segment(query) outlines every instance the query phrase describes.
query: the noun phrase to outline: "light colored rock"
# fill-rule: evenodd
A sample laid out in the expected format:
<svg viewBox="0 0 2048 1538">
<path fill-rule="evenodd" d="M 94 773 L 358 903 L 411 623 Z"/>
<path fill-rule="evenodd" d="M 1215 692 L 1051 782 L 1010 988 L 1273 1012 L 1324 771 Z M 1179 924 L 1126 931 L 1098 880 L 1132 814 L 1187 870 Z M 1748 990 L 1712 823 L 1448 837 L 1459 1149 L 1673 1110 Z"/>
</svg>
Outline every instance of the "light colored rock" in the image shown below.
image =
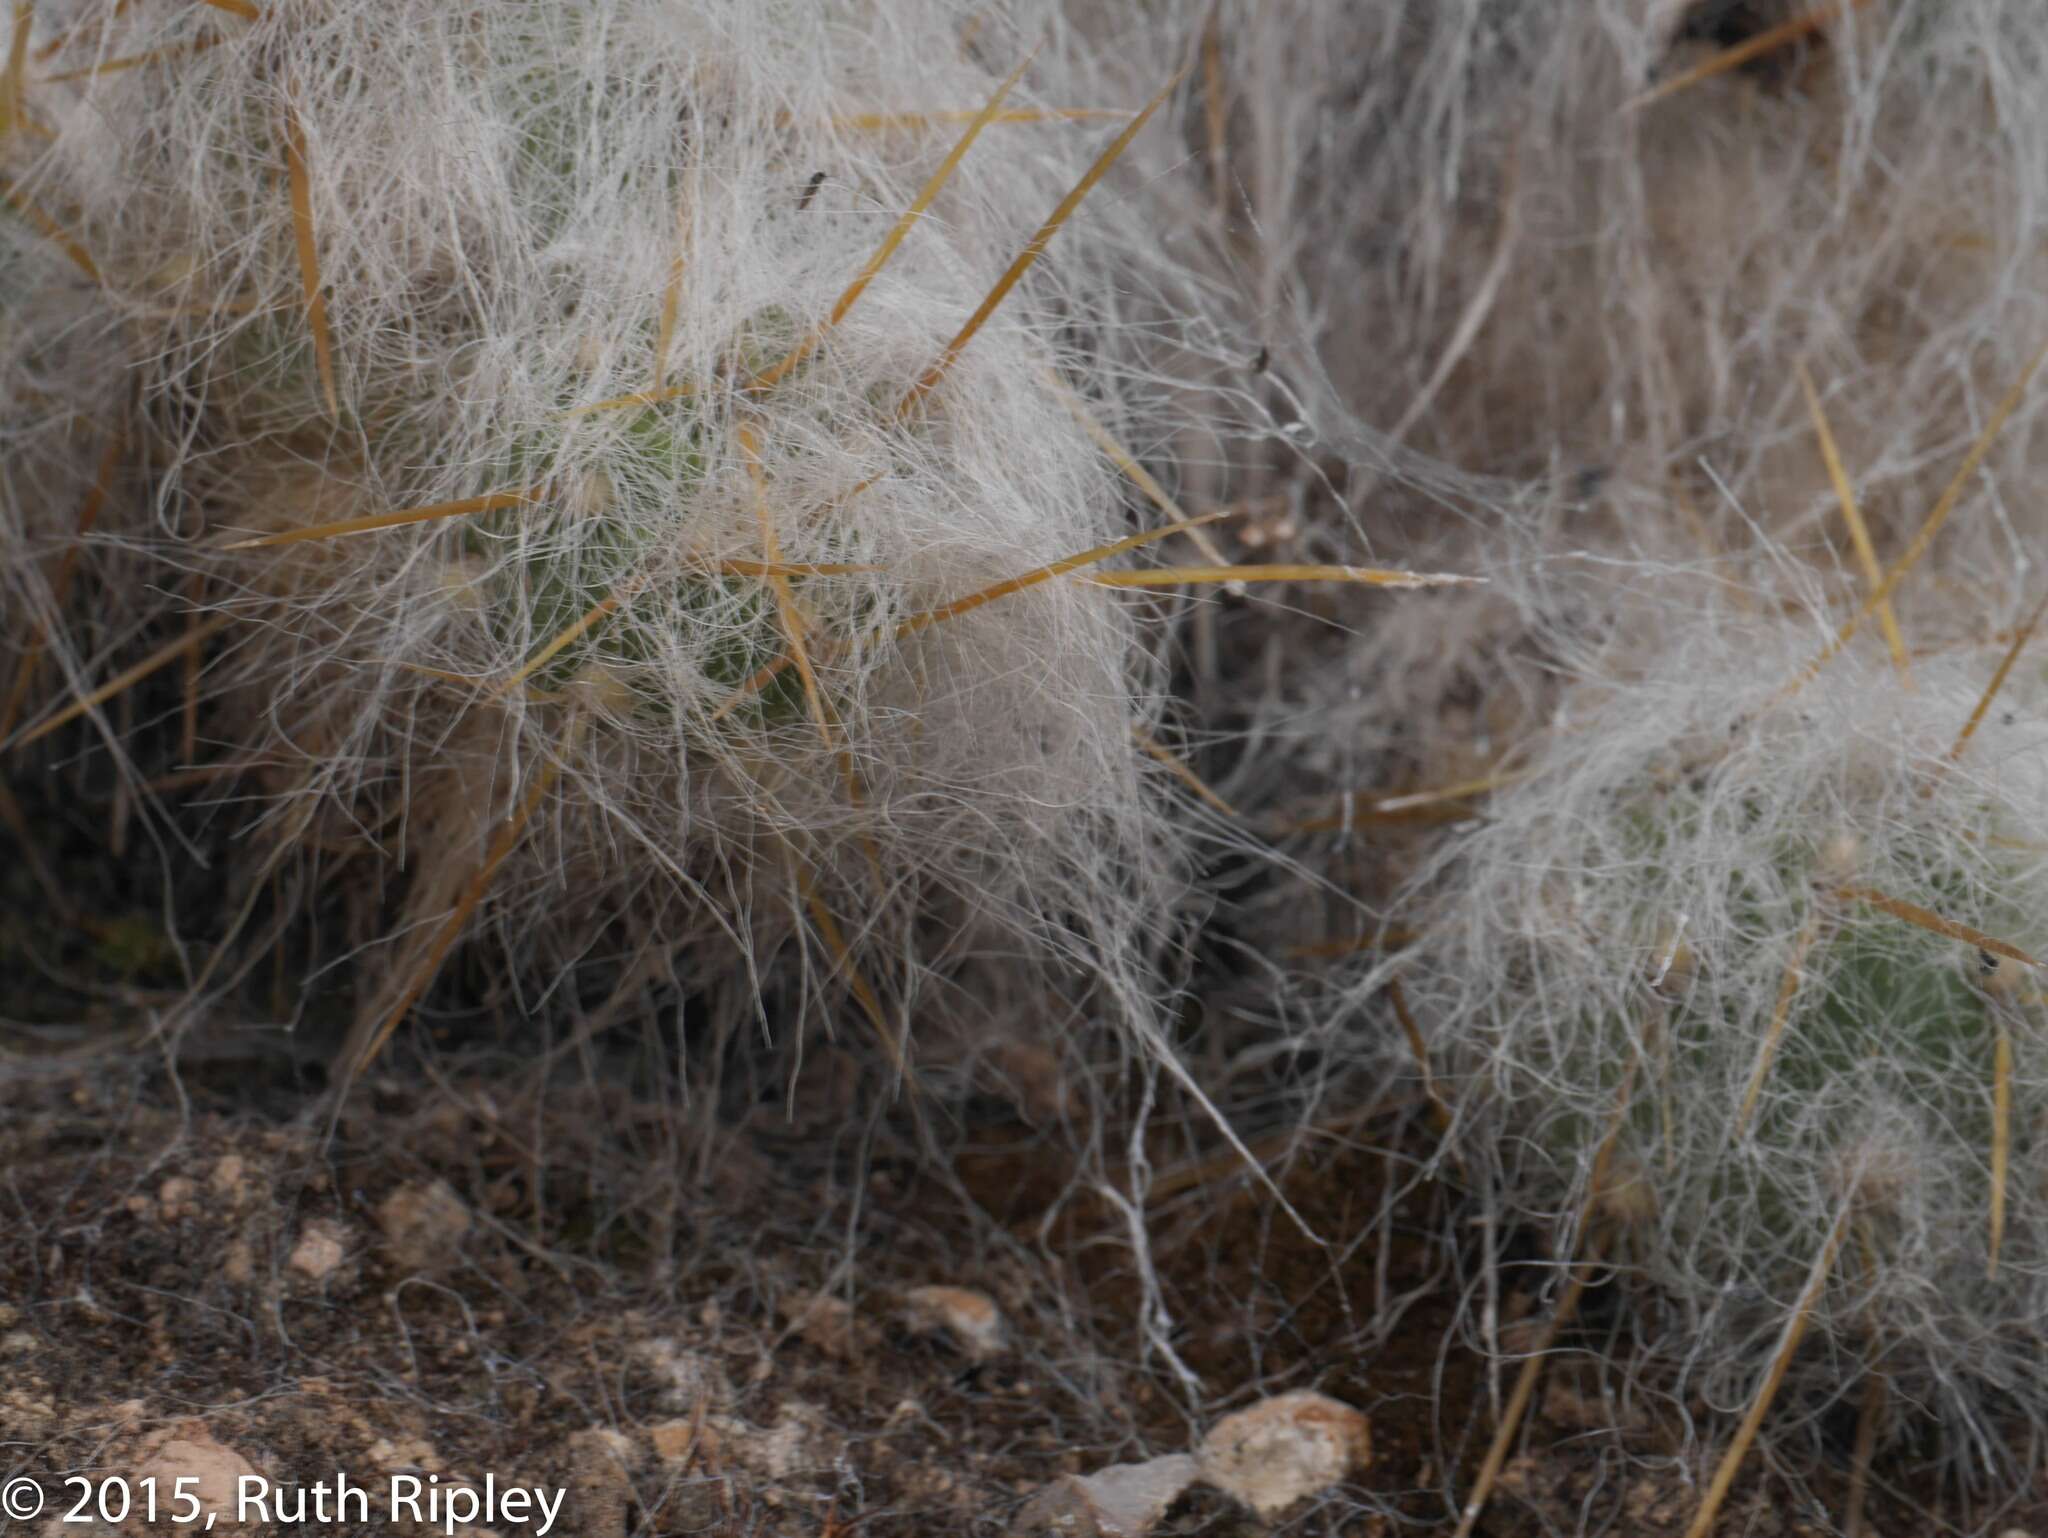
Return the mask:
<svg viewBox="0 0 2048 1538">
<path fill-rule="evenodd" d="M 41 1390 L 47 1390 L 48 1385 L 35 1377 L 22 1386 L 0 1385 L 0 1424 L 16 1435 L 41 1437 L 52 1434 L 59 1425 L 55 1401 Z"/>
<path fill-rule="evenodd" d="M 1027 1502 L 1012 1530 L 1014 1534 L 1071 1534 L 1075 1538 L 1144 1538 L 1200 1473 L 1194 1457 L 1176 1454 L 1133 1464 L 1111 1466 L 1086 1476 L 1064 1476 Z"/>
<path fill-rule="evenodd" d="M 850 1305 L 842 1298 L 822 1293 L 794 1292 L 783 1295 L 779 1304 L 780 1312 L 792 1331 L 811 1346 L 838 1360 L 850 1360 L 859 1354 L 861 1343 L 858 1322 Z"/>
<path fill-rule="evenodd" d="M 787 1481 L 792 1476 L 830 1467 L 834 1451 L 822 1411 L 798 1400 L 782 1404 L 775 1425 L 763 1431 L 734 1416 L 713 1417 L 724 1454 L 743 1468 L 777 1482 Z"/>
<path fill-rule="evenodd" d="M 201 1512 L 189 1526 L 173 1526 L 160 1506 L 157 1531 L 231 1531 L 243 1526 L 236 1519 L 239 1480 L 259 1473 L 243 1454 L 219 1441 L 202 1421 L 190 1420 L 151 1435 L 138 1446 L 128 1466 L 131 1483 L 154 1478 L 160 1491 L 186 1490 L 198 1500 Z M 146 1530 L 132 1519 L 130 1529 L 138 1533 Z"/>
<path fill-rule="evenodd" d="M 314 1281 L 325 1280 L 342 1265 L 347 1253 L 347 1230 L 339 1223 L 325 1219 L 316 1219 L 306 1225 L 287 1262 L 290 1269 Z"/>
<path fill-rule="evenodd" d="M 1371 1456 L 1370 1425 L 1357 1409 L 1313 1391 L 1298 1391 L 1273 1397 L 1223 1418 L 1207 1433 L 1196 1454 L 1202 1479 L 1264 1516 L 1272 1515 L 1369 1465 Z"/>
<path fill-rule="evenodd" d="M 210 1176 L 209 1183 L 212 1189 L 234 1206 L 243 1205 L 250 1193 L 246 1164 L 240 1155 L 231 1153 L 222 1156 L 217 1162 Z"/>
<path fill-rule="evenodd" d="M 761 1441 L 761 1466 L 771 1479 L 782 1480 L 797 1474 L 827 1467 L 831 1460 L 826 1445 L 824 1417 L 814 1406 L 791 1401 L 783 1406 L 775 1424 Z"/>
<path fill-rule="evenodd" d="M 427 1185 L 404 1185 L 390 1194 L 377 1208 L 374 1216 L 394 1259 L 407 1270 L 429 1270 L 445 1262 L 460 1246 L 474 1225 L 471 1213 L 446 1181 L 437 1179 Z"/>
<path fill-rule="evenodd" d="M 714 1411 L 731 1407 L 735 1392 L 722 1366 L 711 1356 L 685 1349 L 672 1338 L 658 1336 L 638 1341 L 632 1352 L 661 1381 L 663 1407 L 693 1413 L 701 1402 L 707 1402 Z"/>
<path fill-rule="evenodd" d="M 885 1425 L 893 1427 L 907 1422 L 921 1420 L 929 1421 L 929 1415 L 922 1404 L 914 1398 L 905 1398 L 896 1405 L 887 1418 Z"/>
<path fill-rule="evenodd" d="M 231 1242 L 224 1253 L 221 1265 L 221 1277 L 232 1286 L 245 1287 L 253 1284 L 256 1273 L 254 1252 L 247 1238 L 237 1238 Z"/>
<path fill-rule="evenodd" d="M 976 1290 L 946 1285 L 931 1285 L 910 1289 L 905 1295 L 905 1323 L 915 1334 L 948 1334 L 971 1360 L 983 1361 L 1000 1354 L 1007 1346 L 1007 1329 L 1001 1310 L 986 1294 Z"/>
</svg>

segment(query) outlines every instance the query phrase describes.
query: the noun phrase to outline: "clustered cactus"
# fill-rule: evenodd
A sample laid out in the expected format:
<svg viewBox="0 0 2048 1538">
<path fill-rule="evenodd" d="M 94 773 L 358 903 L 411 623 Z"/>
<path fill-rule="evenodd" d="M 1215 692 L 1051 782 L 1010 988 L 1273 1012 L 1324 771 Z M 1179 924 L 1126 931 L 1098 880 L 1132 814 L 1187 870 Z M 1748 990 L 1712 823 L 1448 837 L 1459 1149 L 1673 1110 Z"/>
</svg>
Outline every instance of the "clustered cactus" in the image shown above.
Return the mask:
<svg viewBox="0 0 2048 1538">
<path fill-rule="evenodd" d="M 1741 1402 L 1773 1357 L 1785 1316 L 1812 1268 L 1834 1256 L 1812 1318 L 1835 1347 L 1797 1360 L 1791 1382 L 1829 1399 L 1881 1374 L 1903 1399 L 1976 1436 L 1999 1408 L 2048 1415 L 2036 1372 L 2048 1275 L 2048 1190 L 2039 1163 L 2048 1093 L 2037 957 L 2048 952 L 2048 733 L 2042 665 L 2018 665 L 1991 691 L 2002 649 L 1973 647 L 1922 659 L 1905 682 L 1879 651 L 1843 653 L 1807 682 L 1818 649 L 1811 625 L 1711 611 L 1675 630 L 1637 671 L 1577 683 L 1559 723 L 1483 821 L 1446 842 L 1422 940 L 1372 979 L 1396 977 L 1429 1038 L 1438 1091 L 1457 1109 L 1457 1147 L 1571 1258 L 1600 1245 L 1645 1299 L 1650 1355 L 1716 1403 Z"/>
<path fill-rule="evenodd" d="M 1281 1000 L 1284 1019 L 1322 1013 L 1325 1084 L 1385 1067 L 1380 999 L 1398 982 L 1463 1171 L 1569 1261 L 1596 1251 L 1635 1285 L 1644 1362 L 1712 1404 L 1739 1402 L 1778 1364 L 1791 1315 L 1828 1344 L 1793 1365 L 1794 1404 L 1880 1377 L 1975 1458 L 2048 1421 L 2037 1362 L 2048 1301 L 2048 1065 L 2036 957 L 2048 956 L 2048 680 L 2012 614 L 2044 531 L 2024 492 L 2040 452 L 2023 359 L 2040 329 L 2048 112 L 2027 71 L 2048 55 L 2048 20 L 2027 0 L 1844 8 L 1766 70 L 1691 73 L 1716 33 L 1685 6 L 1410 1 L 1264 6 L 601 0 L 470 8 L 423 0 L 148 6 L 55 0 L 24 11 L 0 90 L 0 534 L 24 554 L 0 570 L 1 740 L 89 710 L 115 660 L 186 623 L 214 766 L 240 782 L 242 884 L 346 869 L 386 901 L 391 934 L 355 1007 L 358 1062 L 405 1018 L 454 944 L 489 934 L 538 990 L 590 955 L 656 947 L 732 1020 L 833 979 L 904 1063 L 909 1019 L 952 968 L 1026 966 L 1035 989 L 1083 992 L 1157 1048 L 1165 944 L 1187 889 L 1186 771 L 1163 746 L 1173 629 L 1089 574 L 1187 526 L 1162 492 L 1137 520 L 1127 442 L 1198 457 L 1241 447 L 1192 405 L 1285 413 L 1290 454 L 1334 444 L 1358 463 L 1297 478 L 1276 540 L 1305 562 L 1382 548 L 1412 568 L 1486 569 L 1490 591 L 1314 632 L 1244 607 L 1205 620 L 1198 649 L 1289 664 L 1223 667 L 1205 703 L 1253 727 L 1229 799 L 1289 836 L 1329 907 L 1389 909 L 1414 942 Z M 1351 889 L 1360 830 L 1432 780 L 1467 810 L 1396 896 Z M 1203 96 L 1126 202 L 1082 199 L 1147 118 L 1129 60 L 1168 72 L 1186 54 Z M 1179 307 L 1248 279 L 1270 348 Z M 1277 887 L 1270 955 L 1305 947 L 1295 886 Z M 1302 785 L 1341 777 L 1343 816 L 1300 817 Z M 1065 92 L 1120 79 L 1139 93 L 1113 114 Z M 1260 467 L 1197 466 L 1220 501 Z M 83 561 L 124 605 L 76 604 Z M 1225 385 L 1203 371 L 1242 340 Z"/>
<path fill-rule="evenodd" d="M 1141 301 L 1146 268 L 1112 208 L 1031 234 L 1143 104 L 1068 121 L 1019 79 L 1031 42 L 1004 24 L 963 45 L 963 7 L 897 5 L 877 32 L 862 7 L 641 3 L 457 10 L 400 0 L 264 8 L 38 7 L 34 42 L 66 65 L 23 95 L 36 131 L 15 134 L 16 202 L 45 221 L 9 227 L 10 272 L 38 263 L 33 304 L 72 303 L 103 379 L 139 387 L 126 431 L 147 443 L 151 483 L 102 534 L 152 562 L 156 592 L 230 626 L 205 672 L 209 736 L 253 769 L 262 868 L 364 854 L 409 870 L 396 956 L 360 1010 L 364 1046 L 392 1027 L 459 930 L 499 931 L 514 956 L 564 966 L 604 936 L 656 935 L 708 987 L 795 940 L 875 1015 L 905 1012 L 927 970 L 958 949 L 1024 950 L 1147 1007 L 1140 954 L 1174 898 L 1164 772 L 1142 749 L 1159 721 L 1157 671 L 1131 599 L 1044 571 L 1132 532 L 1113 436 L 1136 419 L 1118 354 L 1122 307 Z M 56 486 L 37 502 L 57 519 L 78 500 Z M 91 259 L 70 270 L 48 231 Z"/>
<path fill-rule="evenodd" d="M 1293 889 L 1270 904 L 1265 948 L 1335 981 L 1332 1003 L 1293 1011 L 1305 1100 L 1327 1115 L 1397 1075 L 1453 1126 L 1435 1169 L 1464 1172 L 1494 1216 L 1546 1235 L 1559 1278 L 1622 1271 L 1644 1380 L 1694 1406 L 1745 1407 L 1768 1388 L 1792 1321 L 1805 1331 L 1772 1414 L 1780 1436 L 1888 1385 L 1892 1439 L 1927 1430 L 1952 1471 L 2010 1486 L 2048 1417 L 2034 1369 L 2043 1303 L 2039 1053 L 2041 670 L 2024 651 L 1966 742 L 1964 728 L 2021 628 L 2047 532 L 2032 492 L 2042 473 L 2041 281 L 2048 198 L 2041 95 L 2025 83 L 2048 48 L 2048 15 L 2013 1 L 1837 6 L 1297 4 L 1268 29 L 1217 32 L 1230 104 L 1227 201 L 1256 217 L 1263 253 L 1299 293 L 1335 388 L 1381 451 L 1352 507 L 1307 502 L 1299 542 L 1354 518 L 1402 560 L 1483 571 L 1491 582 L 1426 609 L 1393 609 L 1361 636 L 1299 631 L 1284 675 L 1247 681 L 1257 756 L 1228 794 L 1269 814 L 1322 885 L 1320 931 L 1303 936 Z M 1418 453 L 1467 478 L 1403 473 Z M 1427 1050 L 1414 1064 L 1400 1009 Z"/>
</svg>

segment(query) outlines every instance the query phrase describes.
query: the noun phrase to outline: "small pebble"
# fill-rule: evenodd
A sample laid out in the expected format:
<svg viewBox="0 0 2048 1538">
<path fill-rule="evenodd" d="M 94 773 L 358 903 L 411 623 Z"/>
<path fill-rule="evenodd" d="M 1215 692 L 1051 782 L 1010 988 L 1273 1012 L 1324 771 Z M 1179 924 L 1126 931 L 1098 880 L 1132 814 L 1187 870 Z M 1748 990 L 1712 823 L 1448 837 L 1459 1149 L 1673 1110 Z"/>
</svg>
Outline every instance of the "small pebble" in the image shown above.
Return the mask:
<svg viewBox="0 0 2048 1538">
<path fill-rule="evenodd" d="M 1370 1425 L 1363 1412 L 1316 1392 L 1300 1391 L 1273 1397 L 1223 1418 L 1207 1433 L 1196 1454 L 1204 1481 L 1268 1517 L 1368 1466 L 1371 1459 Z"/>
<path fill-rule="evenodd" d="M 913 1333 L 924 1335 L 948 1334 L 966 1356 L 979 1363 L 1000 1354 L 1007 1345 L 1007 1328 L 999 1308 L 986 1294 L 976 1290 L 946 1285 L 930 1285 L 910 1289 L 905 1295 L 904 1321 Z"/>
<path fill-rule="evenodd" d="M 1112 1466 L 1085 1476 L 1066 1475 L 1035 1495 L 1020 1512 L 1012 1531 L 1016 1535 L 1051 1533 L 1082 1538 L 1144 1538 L 1198 1475 L 1197 1460 L 1182 1453 L 1140 1463 Z"/>
</svg>

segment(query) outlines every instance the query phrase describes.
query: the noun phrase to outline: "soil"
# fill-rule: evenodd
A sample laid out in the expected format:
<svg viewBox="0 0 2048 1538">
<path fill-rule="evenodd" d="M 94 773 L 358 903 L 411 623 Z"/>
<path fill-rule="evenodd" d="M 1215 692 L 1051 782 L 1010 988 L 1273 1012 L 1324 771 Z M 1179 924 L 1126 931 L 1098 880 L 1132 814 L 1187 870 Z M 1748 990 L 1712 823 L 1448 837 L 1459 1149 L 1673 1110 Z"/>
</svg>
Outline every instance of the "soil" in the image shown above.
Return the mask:
<svg viewBox="0 0 2048 1538">
<path fill-rule="evenodd" d="M 527 1098 L 504 1072 L 423 1059 L 362 1084 L 328 1136 L 320 1075 L 288 1057 L 235 1050 L 230 1037 L 152 1063 L 16 1058 L 1 1131 L 0 1482 L 29 1475 L 51 1499 L 44 1520 L 0 1530 L 53 1535 L 159 1529 L 55 1522 L 87 1481 L 162 1468 L 182 1444 L 278 1483 L 513 1482 L 565 1493 L 559 1530 L 579 1535 L 1007 1533 L 1049 1481 L 1191 1447 L 1215 1416 L 1272 1393 L 1313 1387 L 1369 1414 L 1375 1457 L 1351 1481 L 1265 1519 L 1198 1485 L 1168 1509 L 1158 1534 L 1386 1534 L 1450 1529 L 1508 1384 L 1454 1328 L 1471 1258 L 1445 1252 L 1449 1191 L 1408 1179 L 1398 1115 L 1303 1151 L 1277 1171 L 1300 1224 L 1228 1159 L 1162 1176 L 1147 1224 L 1170 1348 L 1198 1388 L 1144 1341 L 1142 1294 L 1123 1215 L 1081 1185 L 1068 1147 L 998 1106 L 974 1105 L 975 1133 L 948 1159 L 919 1158 L 908 1117 L 878 1116 L 857 1144 L 770 1124 L 729 1128 L 701 1175 L 661 1167 L 656 1147 L 674 1111 L 587 1083 Z M 1595 1303 L 1553 1367 L 1478 1533 L 1680 1533 L 1696 1502 L 1698 1472 L 1647 1414 L 1618 1414 Z M 1008 1338 L 994 1355 L 914 1321 L 905 1293 L 933 1283 L 978 1289 L 1003 1313 Z M 1827 1511 L 1793 1507 L 1765 1457 L 1720 1530 L 1786 1535 L 1832 1531 Z M 1525 1343 L 1547 1305 L 1535 1266 L 1499 1309 L 1505 1345 Z M 1937 1531 L 1878 1481 L 1868 1532 Z M 442 1530 L 380 1515 L 315 1525 L 333 1534 Z M 1843 1471 L 1822 1469 L 1811 1487 L 1838 1500 Z"/>
</svg>

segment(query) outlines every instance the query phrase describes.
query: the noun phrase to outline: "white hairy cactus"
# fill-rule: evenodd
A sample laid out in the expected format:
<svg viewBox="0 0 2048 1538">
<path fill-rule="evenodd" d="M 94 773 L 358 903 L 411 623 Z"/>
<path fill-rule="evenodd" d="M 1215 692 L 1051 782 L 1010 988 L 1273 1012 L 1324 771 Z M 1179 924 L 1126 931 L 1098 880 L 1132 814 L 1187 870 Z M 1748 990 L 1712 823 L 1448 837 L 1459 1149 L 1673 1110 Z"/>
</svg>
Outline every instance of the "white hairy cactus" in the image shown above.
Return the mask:
<svg viewBox="0 0 2048 1538">
<path fill-rule="evenodd" d="M 1407 0 L 1338 8 L 1306 3 L 1218 10 L 1225 222 L 1257 225 L 1260 264 L 1276 296 L 1293 289 L 1345 402 L 1369 422 L 1464 470 L 1575 478 L 1588 469 L 1662 493 L 1676 471 L 1700 494 L 1699 459 L 1781 536 L 1825 513 L 1829 489 L 1805 452 L 1809 421 L 1792 366 L 1803 358 L 1828 391 L 1849 464 L 1893 491 L 1910 492 L 1948 441 L 1966 441 L 2033 348 L 2048 207 L 2047 109 L 2030 83 L 2048 19 L 2025 0 L 1965 0 L 1939 6 L 1801 6 L 1789 0 L 1593 0 L 1583 5 Z M 1810 23 L 1734 68 L 1704 73 L 1724 43 L 1757 41 L 1800 16 Z"/>
<path fill-rule="evenodd" d="M 466 925 L 493 925 L 535 976 L 574 959 L 611 928 L 658 941 L 696 983 L 761 980 L 752 960 L 794 935 L 876 1015 L 905 1016 L 923 976 L 962 947 L 1017 948 L 1107 984 L 1123 1009 L 1146 1009 L 1140 957 L 1175 897 L 1159 767 L 1143 751 L 1159 712 L 1155 667 L 1132 599 L 1043 568 L 1131 533 L 1115 435 L 1146 428 L 1119 337 L 1159 263 L 1106 203 L 1033 235 L 1142 103 L 1044 102 L 1023 74 L 1041 16 L 983 18 L 949 0 L 788 6 L 726 0 L 455 9 L 421 0 L 325 0 L 308 5 L 140 10 L 95 3 L 38 10 L 61 70 L 36 95 L 50 133 L 34 150 L 33 187 L 103 274 L 107 341 L 144 383 L 162 525 L 132 536 L 229 625 L 208 674 L 211 732 L 262 786 L 268 868 L 338 850 L 405 865 L 404 944 L 358 1021 L 365 1046 L 394 1024 Z"/>
<path fill-rule="evenodd" d="M 1098 31 L 1137 53 L 1145 40 L 1200 29 L 1195 98 L 1177 151 L 1184 223 L 1215 231 L 1217 248 L 1259 293 L 1273 367 L 1260 385 L 1323 446 L 1315 477 L 1240 474 L 1233 495 L 1288 510 L 1263 521 L 1305 553 L 1364 543 L 1380 558 L 1465 569 L 1637 561 L 1696 567 L 1732 584 L 1773 584 L 1786 551 L 1825 573 L 1834 602 L 1855 602 L 1874 563 L 1890 563 L 2048 336 L 2048 107 L 2031 64 L 2048 52 L 2048 11 L 2025 0 L 1825 6 L 1790 0 L 1376 0 L 1369 4 L 1187 2 L 1176 7 L 1096 6 Z M 1496 589 L 1376 612 L 1354 639 L 1300 626 L 1275 678 L 1246 669 L 1234 701 L 1257 730 L 1224 793 L 1236 804 L 1306 821 L 1344 790 L 1369 800 L 1474 780 L 1549 709 L 1555 640 L 1584 616 L 1511 612 Z M 1946 630 L 1958 582 L 2009 602 L 2048 530 L 2025 488 L 2043 460 L 2042 392 L 2025 395 L 1984 460 L 1999 493 L 1951 526 L 1927 559 L 1935 578 L 1898 594 L 1899 619 L 1913 636 Z M 1816 441 L 1805 370 L 1870 534 L 1867 560 Z M 1727 44 L 1765 43 L 1785 23 L 1798 23 L 1737 67 L 1703 73 Z"/>
<path fill-rule="evenodd" d="M 1890 1435 L 1929 1429 L 1953 1469 L 2022 1471 L 2048 1420 L 2037 1372 L 2048 1228 L 2039 1143 L 2048 1101 L 2037 979 L 1972 936 L 2044 956 L 2048 688 L 2024 655 L 1968 745 L 1953 754 L 2041 564 L 2043 252 L 2048 250 L 2048 109 L 2032 81 L 2048 43 L 2048 10 L 2016 0 L 1927 5 L 1469 0 L 1207 5 L 1210 114 L 1188 126 L 1218 230 L 1270 300 L 1279 373 L 1298 338 L 1321 365 L 1286 376 L 1333 447 L 1357 446 L 1339 497 L 1296 497 L 1297 544 L 1361 534 L 1398 560 L 1483 570 L 1492 582 L 1438 606 L 1382 610 L 1355 633 L 1288 636 L 1286 670 L 1243 675 L 1236 696 L 1255 731 L 1223 793 L 1291 833 L 1326 916 L 1305 936 L 1301 884 L 1266 895 L 1251 948 L 1327 975 L 1332 954 L 1420 933 L 1398 959 L 1337 962 L 1371 1031 L 1295 1057 L 1313 1098 L 1380 1079 L 1399 1046 L 1384 988 L 1394 979 L 1429 1049 L 1427 1090 L 1457 1118 L 1449 1144 L 1501 1215 L 1548 1234 L 1561 1267 L 1598 1249 L 1630 1279 L 1631 1364 L 1687 1414 L 1751 1403 L 1816 1266 L 1827 1276 L 1772 1425 L 1781 1439 L 1879 1378 L 1895 1389 Z M 1892 608 L 1801 689 L 1793 681 L 1882 581 Z M 1768 40 L 1741 67 L 1708 69 L 1728 44 Z M 1445 474 L 1408 476 L 1401 456 L 1429 456 Z M 1914 687 L 1899 683 L 1889 651 L 1910 655 Z"/>
<path fill-rule="evenodd" d="M 1455 1113 L 1452 1147 L 1509 1213 L 1548 1232 L 1561 1259 L 1603 1251 L 1641 1291 L 1644 1368 L 1717 1405 L 1749 1400 L 1815 1267 L 1827 1278 L 1807 1317 L 1817 1344 L 1793 1358 L 1782 1425 L 1873 1375 L 1950 1432 L 1948 1451 L 1966 1464 L 1993 1452 L 2017 1467 L 2019 1436 L 2048 1418 L 2038 1365 L 2048 1274 L 2048 998 L 2032 958 L 2048 955 L 2048 669 L 2023 655 L 1991 695 L 2006 646 L 1963 646 L 1918 658 L 1905 685 L 1879 646 L 1846 649 L 1815 670 L 1825 632 L 1801 621 L 1715 609 L 1666 623 L 1654 655 L 1574 684 L 1558 722 L 1483 818 L 1450 838 L 1415 893 L 1421 939 L 1370 972 L 1368 991 L 1396 978 L 1428 1044 L 1434 1090 Z"/>
</svg>

